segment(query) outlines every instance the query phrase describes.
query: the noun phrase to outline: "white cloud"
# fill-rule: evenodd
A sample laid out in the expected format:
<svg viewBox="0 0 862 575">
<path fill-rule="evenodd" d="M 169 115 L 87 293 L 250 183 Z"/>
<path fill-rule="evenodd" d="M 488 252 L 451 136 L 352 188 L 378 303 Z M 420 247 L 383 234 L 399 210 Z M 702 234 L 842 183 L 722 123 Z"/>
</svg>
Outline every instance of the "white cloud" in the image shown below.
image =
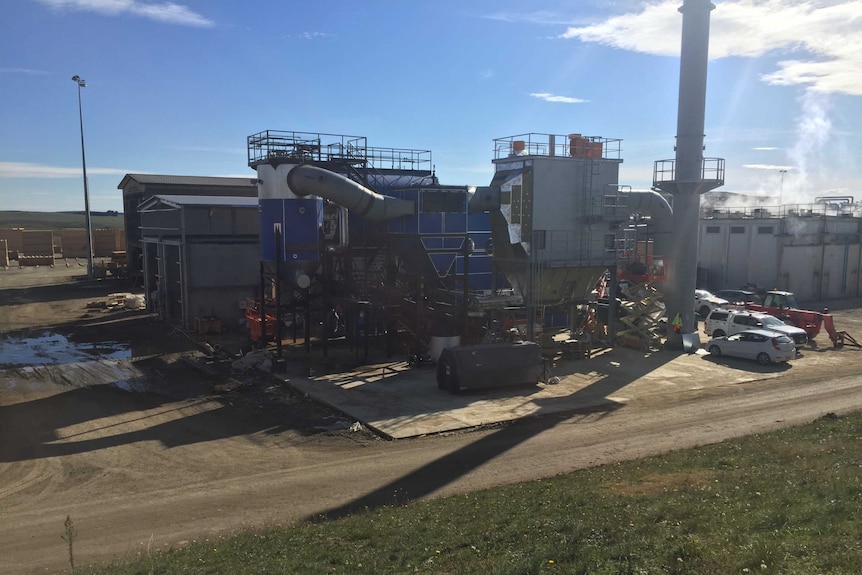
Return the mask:
<svg viewBox="0 0 862 575">
<path fill-rule="evenodd" d="M 775 171 L 788 171 L 794 169 L 789 166 L 778 165 L 762 164 L 744 164 L 742 167 L 750 169 L 764 170 Z"/>
<path fill-rule="evenodd" d="M 496 73 L 492 70 L 490 69 L 486 69 L 480 72 L 480 77 L 483 79 L 487 79 L 485 80 L 492 78 L 495 74 Z"/>
<path fill-rule="evenodd" d="M 758 151 L 775 151 L 781 149 L 777 147 L 755 147 L 751 150 Z"/>
<path fill-rule="evenodd" d="M 531 93 L 530 96 L 539 99 L 549 102 L 560 103 L 583 103 L 590 102 L 587 100 L 565 96 L 556 95 L 548 93 Z"/>
<path fill-rule="evenodd" d="M 548 11 L 539 10 L 531 12 L 497 12 L 482 16 L 486 19 L 511 23 L 525 23 L 545 25 L 565 25 L 572 24 L 574 20 L 570 17 L 559 13 Z"/>
<path fill-rule="evenodd" d="M 66 9 L 71 10 L 95 12 L 107 16 L 117 16 L 125 14 L 146 18 L 164 23 L 197 27 L 212 27 L 216 24 L 211 20 L 193 11 L 185 5 L 168 2 L 153 3 L 136 0 L 37 0 L 38 2 L 55 9 L 62 10 Z"/>
<path fill-rule="evenodd" d="M 43 70 L 23 68 L 0 68 L 0 73 L 5 74 L 15 74 L 38 75 L 47 75 L 51 73 Z"/>
<path fill-rule="evenodd" d="M 862 95 L 862 52 L 858 48 L 862 43 L 862 0 L 728 0 L 715 2 L 716 8 L 711 14 L 709 58 L 742 57 L 758 57 L 768 54 L 780 55 L 794 54 L 793 58 L 777 62 L 778 69 L 761 77 L 764 82 L 776 85 L 802 85 L 819 92 Z M 591 25 L 569 28 L 561 36 L 643 53 L 673 56 L 679 55 L 681 40 L 681 16 L 678 12 L 681 0 L 657 0 L 645 5 L 640 11 L 615 16 Z"/>
<path fill-rule="evenodd" d="M 335 37 L 332 34 L 323 32 L 307 32 L 309 31 L 299 34 L 298 38 L 305 40 L 310 40 L 330 38 Z"/>
<path fill-rule="evenodd" d="M 72 168 L 22 162 L 0 162 L 0 178 L 24 178 L 28 179 L 41 178 L 55 179 L 70 178 L 82 178 L 82 167 L 76 167 Z M 128 173 L 146 173 L 135 170 L 112 168 L 87 167 L 87 175 L 124 175 Z"/>
</svg>

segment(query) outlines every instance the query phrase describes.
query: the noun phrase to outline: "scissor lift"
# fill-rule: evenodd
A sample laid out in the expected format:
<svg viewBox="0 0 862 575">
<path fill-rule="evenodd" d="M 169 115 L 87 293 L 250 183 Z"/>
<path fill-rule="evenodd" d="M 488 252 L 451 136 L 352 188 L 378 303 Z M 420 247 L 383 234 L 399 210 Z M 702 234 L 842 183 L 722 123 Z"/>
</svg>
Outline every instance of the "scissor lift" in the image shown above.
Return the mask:
<svg viewBox="0 0 862 575">
<path fill-rule="evenodd" d="M 620 305 L 627 313 L 619 320 L 627 327 L 617 333 L 617 344 L 646 351 L 661 349 L 662 339 L 659 323 L 665 312 L 664 304 L 659 301 L 662 295 L 652 283 L 647 282 L 628 286 L 622 290 L 623 298 Z"/>
</svg>

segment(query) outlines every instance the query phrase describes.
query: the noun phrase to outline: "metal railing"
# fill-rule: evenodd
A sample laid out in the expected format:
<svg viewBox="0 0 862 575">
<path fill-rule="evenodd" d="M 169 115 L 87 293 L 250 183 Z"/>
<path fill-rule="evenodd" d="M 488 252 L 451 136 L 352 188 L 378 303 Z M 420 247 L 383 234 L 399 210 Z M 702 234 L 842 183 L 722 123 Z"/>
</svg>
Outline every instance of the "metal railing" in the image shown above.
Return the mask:
<svg viewBox="0 0 862 575">
<path fill-rule="evenodd" d="M 528 133 L 494 139 L 494 159 L 501 159 L 522 156 L 535 156 L 581 158 L 615 160 L 621 160 L 621 139 L 607 138 L 595 136 L 583 136 L 579 134 L 562 135 L 538 133 Z"/>
<path fill-rule="evenodd" d="M 725 180 L 725 162 L 724 158 L 703 158 L 700 174 L 700 178 L 702 181 L 715 183 L 719 186 L 723 185 Z M 653 184 L 656 185 L 663 183 L 677 181 L 676 164 L 676 159 L 659 160 L 654 162 Z"/>
<path fill-rule="evenodd" d="M 273 161 L 290 161 L 337 162 L 358 165 L 372 164 L 378 170 L 393 170 L 411 172 L 424 171 L 430 174 L 432 169 L 431 150 L 425 150 L 377 147 L 368 147 L 366 137 L 334 134 L 267 130 L 247 137 L 248 155 L 248 165 L 252 167 L 262 163 Z"/>
<path fill-rule="evenodd" d="M 848 217 L 862 217 L 862 206 L 853 204 L 815 203 L 807 203 L 805 204 L 793 204 L 746 206 L 723 206 L 719 207 L 711 206 L 702 207 L 700 211 L 700 219 L 760 219 L 794 217 L 833 216 Z"/>
</svg>

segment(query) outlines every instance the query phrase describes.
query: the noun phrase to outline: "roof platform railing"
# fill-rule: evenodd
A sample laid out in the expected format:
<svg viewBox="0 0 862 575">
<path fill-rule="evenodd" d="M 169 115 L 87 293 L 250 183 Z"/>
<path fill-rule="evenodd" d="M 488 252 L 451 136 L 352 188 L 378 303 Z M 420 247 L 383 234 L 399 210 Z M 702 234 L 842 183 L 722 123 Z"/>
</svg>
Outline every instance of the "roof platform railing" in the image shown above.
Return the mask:
<svg viewBox="0 0 862 575">
<path fill-rule="evenodd" d="M 260 164 L 271 163 L 298 163 L 311 162 L 323 165 L 329 163 L 342 165 L 347 164 L 356 167 L 370 167 L 382 172 L 401 172 L 414 174 L 420 172 L 430 175 L 432 171 L 431 151 L 427 150 L 379 147 L 368 147 L 367 138 L 360 136 L 307 132 L 267 130 L 248 136 L 248 165 L 253 168 Z"/>
<path fill-rule="evenodd" d="M 504 160 L 520 156 L 563 157 L 567 158 L 611 160 L 621 162 L 621 139 L 596 136 L 586 136 L 574 133 L 564 135 L 541 133 L 527 133 L 494 139 L 494 160 Z"/>
</svg>

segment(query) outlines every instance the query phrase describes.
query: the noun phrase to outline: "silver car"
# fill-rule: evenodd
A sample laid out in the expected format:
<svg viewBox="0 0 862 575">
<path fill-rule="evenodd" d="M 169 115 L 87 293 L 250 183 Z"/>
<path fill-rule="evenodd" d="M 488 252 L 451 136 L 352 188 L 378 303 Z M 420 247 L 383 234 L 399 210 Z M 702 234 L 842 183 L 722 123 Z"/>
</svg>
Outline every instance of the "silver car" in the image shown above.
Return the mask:
<svg viewBox="0 0 862 575">
<path fill-rule="evenodd" d="M 734 335 L 713 338 L 707 344 L 706 349 L 713 356 L 730 356 L 755 360 L 762 365 L 766 365 L 788 361 L 796 357 L 796 350 L 794 342 L 790 337 L 771 331 L 760 329 L 753 329 L 740 332 Z"/>
</svg>

